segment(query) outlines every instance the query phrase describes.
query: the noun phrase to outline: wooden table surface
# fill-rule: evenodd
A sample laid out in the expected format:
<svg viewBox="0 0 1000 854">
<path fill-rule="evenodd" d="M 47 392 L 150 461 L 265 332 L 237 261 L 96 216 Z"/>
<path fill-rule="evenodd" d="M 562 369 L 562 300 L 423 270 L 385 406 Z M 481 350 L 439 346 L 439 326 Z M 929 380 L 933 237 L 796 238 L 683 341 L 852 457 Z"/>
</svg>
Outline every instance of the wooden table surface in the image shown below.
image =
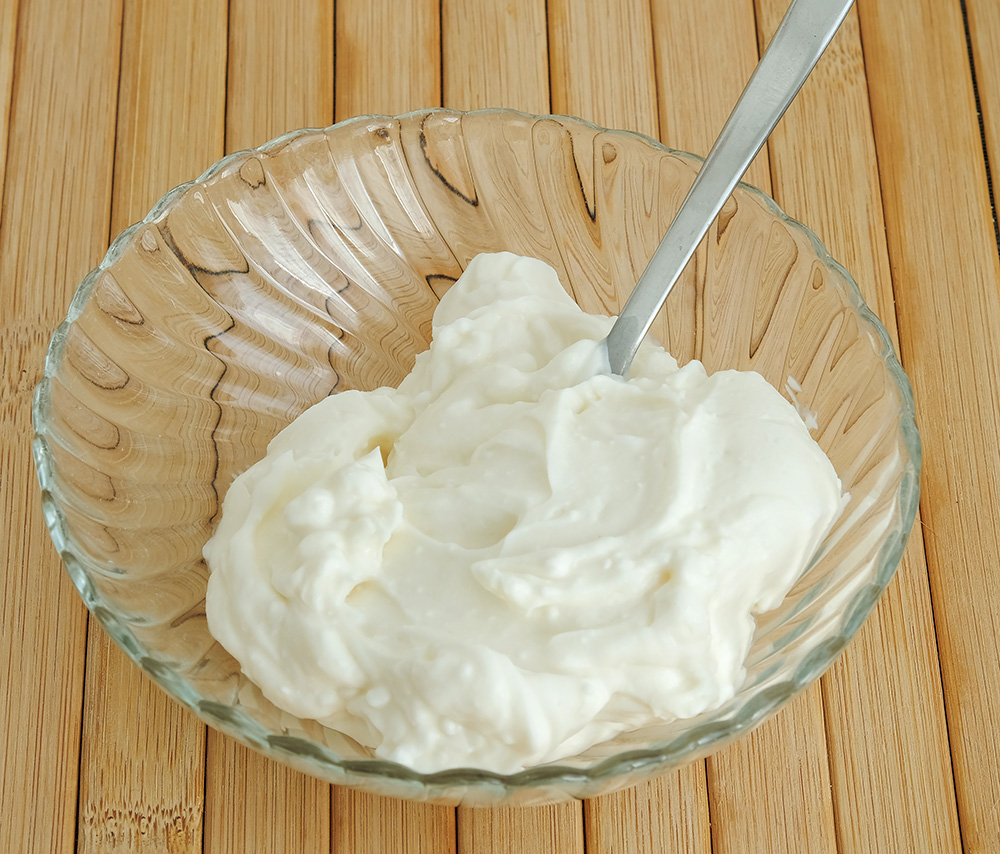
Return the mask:
<svg viewBox="0 0 1000 854">
<path fill-rule="evenodd" d="M 658 137 L 672 146 L 704 154 L 781 15 L 786 0 L 66 0 L 0 0 L 0 485 L 2 576 L 0 639 L 0 852 L 564 852 L 1000 852 L 1000 267 L 990 166 L 1000 163 L 1000 4 L 995 0 L 861 0 L 748 177 L 812 229 L 850 270 L 896 342 L 914 388 L 925 453 L 920 514 L 900 571 L 872 617 L 827 676 L 749 738 L 650 784 L 586 802 L 544 808 L 483 810 L 416 805 L 329 786 L 264 759 L 207 728 L 151 684 L 89 617 L 56 556 L 44 524 L 30 451 L 30 402 L 50 334 L 64 315 L 74 288 L 120 230 L 143 215 L 168 188 L 194 177 L 226 152 L 257 145 L 288 129 L 436 105 L 465 109 L 492 106 L 568 114 Z"/>
</svg>

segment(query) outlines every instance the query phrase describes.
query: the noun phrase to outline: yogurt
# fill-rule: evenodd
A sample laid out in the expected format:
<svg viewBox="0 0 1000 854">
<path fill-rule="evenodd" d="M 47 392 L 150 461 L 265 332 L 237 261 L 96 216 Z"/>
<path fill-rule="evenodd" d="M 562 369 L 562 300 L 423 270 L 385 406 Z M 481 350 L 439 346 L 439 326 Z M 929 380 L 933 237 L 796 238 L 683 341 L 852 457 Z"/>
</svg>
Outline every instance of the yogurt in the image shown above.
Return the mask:
<svg viewBox="0 0 1000 854">
<path fill-rule="evenodd" d="M 613 320 L 583 313 L 562 288 L 553 269 L 539 261 L 504 253 L 478 256 L 440 302 L 434 317 L 433 342 L 398 388 L 339 392 L 306 411 L 270 443 L 266 457 L 236 479 L 225 498 L 220 524 L 203 551 L 211 571 L 206 604 L 210 630 L 269 700 L 295 716 L 321 721 L 372 748 L 376 756 L 425 772 L 468 766 L 506 774 L 575 754 L 624 730 L 700 713 L 723 703 L 739 689 L 757 613 L 777 606 L 811 559 L 842 508 L 842 484 L 792 405 L 755 372 L 722 371 L 709 376 L 697 360 L 683 366 L 652 342 L 641 346 L 627 382 L 610 374 L 601 344 Z"/>
</svg>

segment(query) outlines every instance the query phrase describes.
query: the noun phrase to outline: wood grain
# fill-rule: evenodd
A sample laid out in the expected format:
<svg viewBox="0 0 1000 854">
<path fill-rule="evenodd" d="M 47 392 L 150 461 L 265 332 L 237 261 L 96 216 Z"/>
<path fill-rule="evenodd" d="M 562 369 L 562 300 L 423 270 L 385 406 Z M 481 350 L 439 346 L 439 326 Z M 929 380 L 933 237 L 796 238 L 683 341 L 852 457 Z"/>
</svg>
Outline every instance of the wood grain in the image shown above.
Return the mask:
<svg viewBox="0 0 1000 854">
<path fill-rule="evenodd" d="M 915 532 L 895 581 L 846 653 L 837 661 L 823 683 L 838 841 L 842 852 L 925 850 L 936 852 L 962 851 L 931 609 L 922 539 L 919 531 Z"/>
<path fill-rule="evenodd" d="M 1000 325 L 1000 268 L 960 4 L 926 0 L 909 4 L 861 4 L 859 11 L 903 361 L 912 380 L 924 446 L 921 510 L 963 844 L 968 853 L 1000 850 L 1000 757 L 998 753 L 1000 661 L 1000 579 L 995 570 L 1000 537 L 1000 413 L 1000 361 L 996 333 Z"/>
<path fill-rule="evenodd" d="M 92 619 L 89 630 L 80 779 L 78 852 L 136 851 L 142 846 L 179 852 L 201 850 L 205 759 L 205 726 L 153 685 Z M 227 14 L 225 1 L 183 0 L 167 5 L 151 0 L 126 0 L 124 9 L 111 232 L 117 233 L 143 216 L 167 189 L 195 177 L 223 153 L 224 130 Z"/>
<path fill-rule="evenodd" d="M 229 49 L 227 85 L 226 152 L 258 146 L 287 131 L 306 126 L 324 127 L 332 123 L 334 90 L 333 85 L 334 52 L 333 48 L 334 0 L 293 0 L 276 4 L 267 0 L 232 0 L 229 4 Z"/>
<path fill-rule="evenodd" d="M 750 735 L 709 758 L 707 762 L 713 854 L 739 854 L 750 851 L 785 852 L 837 852 L 828 766 L 826 760 L 822 702 L 819 685 L 815 684 Z"/>
<path fill-rule="evenodd" d="M 295 852 L 299 854 L 319 854 L 330 851 L 330 787 L 259 754 L 215 731 L 209 730 L 206 788 L 210 791 L 210 808 L 206 810 L 204 851 L 208 854 L 227 854 L 231 852 Z"/>
<path fill-rule="evenodd" d="M 964 0 L 968 23 L 969 41 L 973 56 L 977 90 L 989 163 L 993 171 L 1000 171 L 1000 15 L 993 0 Z"/>
<path fill-rule="evenodd" d="M 704 0 L 698 3 L 655 3 L 651 4 L 659 120 L 659 138 L 670 147 L 706 156 L 758 61 L 757 39 L 753 0 Z M 768 187 L 770 181 L 768 150 L 766 145 L 751 164 L 744 181 L 759 187 Z"/>
<path fill-rule="evenodd" d="M 167 7 L 155 0 L 125 0 L 123 15 L 123 39 L 116 144 L 115 176 L 111 231 L 116 234 L 145 215 L 164 192 L 196 177 L 224 154 L 226 107 L 225 89 L 227 56 L 227 0 L 175 0 Z"/>
<path fill-rule="evenodd" d="M 13 88 L 15 49 L 19 0 L 9 0 L 0 7 L 0 202 L 2 202 L 2 194 L 4 183 L 8 133 L 10 118 L 11 97 Z M 0 215 L 2 215 L 2 205 L 0 205 Z"/>
<path fill-rule="evenodd" d="M 551 103 L 553 113 L 578 116 L 604 127 L 637 131 L 655 138 L 658 132 L 654 58 L 650 4 L 639 0 L 610 0 L 600 5 L 584 0 L 548 0 Z"/>
<path fill-rule="evenodd" d="M 712 848 L 705 762 L 692 763 L 645 785 L 635 786 L 585 802 L 585 834 L 587 854 L 639 854 L 643 852 L 673 852 L 689 854 L 711 854 Z"/>
<path fill-rule="evenodd" d="M 29 448 L 31 429 L 29 413 L 32 390 L 38 380 L 49 334 L 64 314 L 73 288 L 106 247 L 110 206 L 121 9 L 118 0 L 93 0 L 69 5 L 41 0 L 20 7 L 0 241 L 0 346 L 4 362 L 0 391 L 0 508 L 6 532 L 0 539 L 5 570 L 0 578 L 0 671 L 5 675 L 0 694 L 0 740 L 4 757 L 0 767 L 0 851 L 70 852 L 74 849 L 80 722 L 86 640 L 86 612 L 54 552 L 45 526 Z"/>
<path fill-rule="evenodd" d="M 822 681 L 838 841 L 841 851 L 958 851 L 960 847 L 941 686 L 919 517 L 898 576 L 859 635 Z M 858 17 L 854 11 L 771 139 L 775 197 L 784 208 L 816 230 L 832 253 L 854 274 L 865 299 L 881 317 L 898 347 L 898 336 Z M 773 33 L 785 9 L 782 0 L 761 0 L 759 17 L 764 37 Z"/>
<path fill-rule="evenodd" d="M 90 621 L 87 655 L 87 673 L 83 723 L 83 748 L 81 753 L 77 851 L 106 854 L 142 851 L 202 852 L 205 726 L 151 682 L 111 640 L 94 619 Z"/>
<path fill-rule="evenodd" d="M 337 27 L 337 66 L 336 111 L 338 120 L 369 114 L 397 115 L 417 109 L 441 105 L 441 41 L 439 0 L 414 0 L 404 3 L 393 0 L 338 0 L 336 5 Z"/>
<path fill-rule="evenodd" d="M 583 827 L 580 811 L 577 804 L 560 804 L 551 806 L 533 807 L 482 809 L 463 809 L 458 812 L 458 854 L 484 854 L 488 852 L 543 851 L 547 854 L 574 854 L 585 851 Z"/>
<path fill-rule="evenodd" d="M 455 812 L 453 808 L 415 803 L 334 787 L 332 807 L 333 823 L 332 850 L 336 854 L 454 854 L 456 847 Z"/>
<path fill-rule="evenodd" d="M 501 3 L 490 0 L 444 0 L 441 5 L 443 56 L 443 82 L 444 106 L 463 111 L 491 107 L 505 107 L 545 115 L 550 112 L 546 13 L 545 0 L 517 0 Z"/>
</svg>

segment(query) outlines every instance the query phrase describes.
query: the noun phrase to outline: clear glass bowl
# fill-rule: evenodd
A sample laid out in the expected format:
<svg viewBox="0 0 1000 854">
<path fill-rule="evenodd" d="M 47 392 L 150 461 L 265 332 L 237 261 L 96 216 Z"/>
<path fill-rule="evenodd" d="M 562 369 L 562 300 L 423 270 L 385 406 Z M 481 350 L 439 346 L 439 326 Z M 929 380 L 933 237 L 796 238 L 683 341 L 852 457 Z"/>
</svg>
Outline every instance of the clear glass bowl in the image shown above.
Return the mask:
<svg viewBox="0 0 1000 854">
<path fill-rule="evenodd" d="M 201 553 L 232 478 L 264 454 L 269 439 L 309 405 L 339 390 L 398 383 L 427 344 L 437 299 L 477 252 L 506 250 L 546 260 L 586 311 L 615 313 L 644 268 L 701 162 L 635 134 L 600 129 L 580 120 L 494 110 L 471 113 L 431 110 L 395 118 L 363 117 L 325 129 L 292 132 L 254 151 L 234 154 L 165 196 L 143 221 L 118 236 L 102 263 L 80 285 L 65 321 L 54 334 L 34 404 L 34 453 L 50 534 L 91 613 L 148 675 L 206 722 L 265 754 L 329 781 L 407 798 L 469 803 L 540 803 L 595 795 L 641 781 L 711 752 L 759 724 L 827 668 L 865 619 L 895 571 L 916 512 L 920 453 L 910 390 L 884 329 L 864 304 L 854 282 L 807 229 L 786 217 L 769 197 L 746 185 L 737 190 L 668 301 L 652 332 L 680 360 L 701 359 L 709 369 L 755 369 L 787 395 L 789 376 L 802 385 L 796 399 L 818 418 L 817 436 L 852 498 L 813 563 L 780 607 L 760 617 L 740 692 L 715 711 L 621 735 L 562 762 L 504 776 L 464 768 L 426 775 L 372 757 L 369 751 L 336 732 L 281 712 L 266 701 L 209 633 L 203 611 L 207 572 Z"/>
</svg>

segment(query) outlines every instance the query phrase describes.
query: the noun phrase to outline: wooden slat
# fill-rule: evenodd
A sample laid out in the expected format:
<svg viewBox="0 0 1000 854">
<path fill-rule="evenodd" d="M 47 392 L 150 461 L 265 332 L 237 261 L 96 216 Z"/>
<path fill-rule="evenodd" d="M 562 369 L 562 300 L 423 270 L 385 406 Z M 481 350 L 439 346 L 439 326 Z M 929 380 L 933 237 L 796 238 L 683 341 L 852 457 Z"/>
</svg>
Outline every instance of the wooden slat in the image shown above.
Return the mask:
<svg viewBox="0 0 1000 854">
<path fill-rule="evenodd" d="M 394 0 L 337 0 L 337 41 L 336 110 L 338 121 L 355 116 L 373 114 L 396 115 L 422 108 L 441 106 L 440 46 L 441 40 L 439 0 L 408 0 L 404 4 Z"/>
<path fill-rule="evenodd" d="M 108 245 L 120 26 L 119 0 L 94 0 L 70 4 L 37 0 L 20 7 L 0 245 L 0 353 L 4 354 L 0 388 L 0 508 L 6 531 L 0 546 L 4 570 L 0 577 L 0 668 L 4 680 L 0 693 L 0 851 L 71 852 L 74 847 L 78 761 L 87 613 L 55 554 L 45 527 L 30 452 L 30 403 L 51 331 L 64 316 L 73 288 Z M 9 46 L 9 30 L 4 30 L 4 44 Z"/>
<path fill-rule="evenodd" d="M 1000 10 L 994 0 L 965 0 L 969 27 L 970 45 L 972 49 L 986 145 L 992 174 L 1000 173 Z"/>
<path fill-rule="evenodd" d="M 81 760 L 77 851 L 81 854 L 108 854 L 141 851 L 202 852 L 204 769 L 204 726 L 145 677 L 110 639 L 94 619 L 90 620 Z"/>
<path fill-rule="evenodd" d="M 652 3 L 660 140 L 670 147 L 706 156 L 758 61 L 757 36 L 753 0 L 704 0 L 698 3 Z M 768 151 L 766 145 L 751 165 L 743 181 L 762 188 L 770 186 Z"/>
<path fill-rule="evenodd" d="M 7 143 L 14 70 L 15 46 L 19 0 L 9 0 L 0 7 L 0 201 L 2 201 L 2 189 L 4 184 Z"/>
<path fill-rule="evenodd" d="M 230 152 L 257 146 L 284 132 L 306 126 L 325 127 L 333 121 L 334 0 L 275 2 L 268 0 L 231 0 L 229 7 L 229 53 L 227 89 L 226 150 Z"/>
<path fill-rule="evenodd" d="M 714 854 L 739 854 L 750 851 L 783 852 L 837 852 L 827 759 L 820 688 L 815 684 L 750 735 L 709 758 L 707 763 L 713 850 Z"/>
<path fill-rule="evenodd" d="M 970 38 L 976 74 L 976 82 L 980 103 L 983 129 L 993 184 L 994 218 L 996 214 L 997 178 L 1000 173 L 1000 7 L 990 0 L 965 0 Z M 1000 823 L 1000 807 L 995 800 L 992 809 L 987 809 L 985 801 L 972 807 L 977 814 L 976 824 L 980 824 L 978 814 L 982 813 L 981 825 L 987 828 L 990 821 L 995 829 Z M 1000 750 L 994 737 L 992 758 L 994 770 L 1000 765 Z M 986 840 L 995 840 L 997 836 L 987 833 L 980 835 L 977 829 L 973 838 L 984 844 Z M 1000 702 L 1000 691 L 995 691 L 993 697 L 994 715 Z M 998 785 L 995 773 L 990 788 L 995 799 Z M 977 778 L 983 771 L 977 770 L 974 774 Z M 984 674 L 985 679 L 991 678 L 989 674 Z M 982 797 L 991 797 L 984 792 Z"/>
<path fill-rule="evenodd" d="M 658 131 L 652 28 L 650 4 L 639 0 L 610 0 L 599 4 L 584 0 L 548 0 L 551 102 L 553 112 L 581 117 L 602 126 L 636 131 L 656 138 Z"/>
<path fill-rule="evenodd" d="M 209 743 L 211 756 L 208 783 L 212 790 L 211 809 L 206 810 L 204 852 L 294 852 L 298 854 L 319 854 L 330 851 L 330 803 L 329 786 L 320 784 L 314 778 L 295 772 L 213 731 Z M 225 740 L 225 749 L 219 749 L 221 740 Z"/>
<path fill-rule="evenodd" d="M 693 762 L 648 784 L 632 787 L 587 801 L 585 805 L 585 833 L 587 854 L 641 854 L 645 852 L 661 852 L 673 854 L 711 854 L 712 848 L 705 766 L 705 762 Z"/>
<path fill-rule="evenodd" d="M 116 234 L 145 215 L 164 193 L 181 183 L 192 180 L 223 155 L 225 131 L 225 97 L 227 50 L 227 0 L 173 0 L 167 7 L 156 0 L 125 0 L 122 31 L 123 41 L 119 91 L 114 190 L 111 233 Z"/>
<path fill-rule="evenodd" d="M 332 812 L 333 820 L 332 851 L 336 854 L 454 854 L 456 847 L 455 810 L 449 807 L 427 805 L 334 787 Z"/>
<path fill-rule="evenodd" d="M 444 106 L 462 110 L 503 107 L 541 114 L 550 113 L 545 0 L 518 0 L 508 3 L 444 0 L 442 4 L 443 80 Z"/>
<path fill-rule="evenodd" d="M 230 151 L 260 144 L 288 130 L 309 126 L 325 127 L 333 122 L 333 0 L 318 3 L 301 1 L 276 4 L 259 0 L 231 0 L 229 7 L 229 49 L 225 147 Z M 205 806 L 205 852 L 284 850 L 322 851 L 329 848 L 330 786 L 252 752 L 214 730 L 208 730 Z"/>
<path fill-rule="evenodd" d="M 923 0 L 907 4 L 861 3 L 859 9 L 903 361 L 912 380 L 924 446 L 921 510 L 963 843 L 967 852 L 1000 851 L 1000 758 L 996 734 L 1000 729 L 1000 579 L 995 568 L 1000 546 L 1000 346 L 1000 270 L 961 10 L 958 1 Z"/>
<path fill-rule="evenodd" d="M 926 569 L 921 532 L 915 532 L 897 578 L 855 640 L 824 679 L 824 698 L 827 711 L 828 741 L 838 838 L 843 852 L 910 851 L 958 852 L 962 851 Z"/>
<path fill-rule="evenodd" d="M 899 575 L 869 621 L 823 682 L 828 740 L 838 840 L 842 851 L 958 851 L 960 846 L 929 589 L 919 518 Z M 893 341 L 898 340 L 875 150 L 857 13 L 852 12 L 805 88 L 771 138 L 775 197 L 784 208 L 816 230 L 832 253 L 852 271 L 868 304 L 882 317 Z M 784 0 L 760 0 L 760 22 L 763 33 L 769 37 L 784 14 Z"/>
<path fill-rule="evenodd" d="M 133 852 L 143 845 L 174 851 L 201 851 L 205 756 L 205 728 L 200 722 L 153 685 L 110 639 L 96 621 L 90 621 L 80 777 L 78 852 Z M 182 0 L 167 5 L 151 0 L 127 0 L 124 8 L 113 204 L 110 230 L 115 234 L 142 217 L 166 190 L 196 176 L 223 154 L 226 57 L 226 3 L 222 0 Z"/>
<path fill-rule="evenodd" d="M 549 854 L 574 854 L 585 850 L 583 826 L 579 809 L 573 804 L 557 804 L 548 806 L 533 807 L 481 809 L 460 809 L 458 816 L 458 854 L 469 854 L 483 852 L 545 852 Z"/>
</svg>

